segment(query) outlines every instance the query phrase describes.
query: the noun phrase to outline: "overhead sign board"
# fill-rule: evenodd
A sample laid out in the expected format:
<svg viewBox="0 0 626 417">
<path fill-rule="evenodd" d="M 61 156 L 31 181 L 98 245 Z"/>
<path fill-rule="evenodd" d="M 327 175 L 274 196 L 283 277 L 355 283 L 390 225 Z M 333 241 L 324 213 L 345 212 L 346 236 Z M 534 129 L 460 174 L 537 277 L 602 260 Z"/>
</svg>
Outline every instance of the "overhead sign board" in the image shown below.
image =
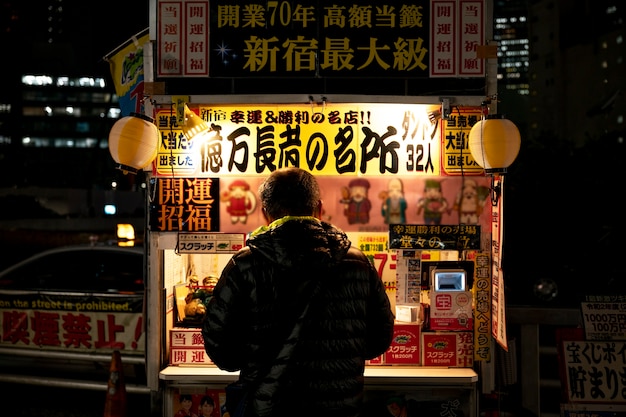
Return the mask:
<svg viewBox="0 0 626 417">
<path fill-rule="evenodd" d="M 484 77 L 484 60 L 477 57 L 477 50 L 484 42 L 485 0 L 387 1 L 383 4 L 373 1 L 355 1 L 348 4 L 315 0 L 252 2 L 229 0 L 157 0 L 157 77 L 366 77 L 373 78 Z"/>
<path fill-rule="evenodd" d="M 157 175 L 191 177 L 268 174 L 278 168 L 296 165 L 317 175 L 407 175 L 431 176 L 448 175 L 483 175 L 484 171 L 472 158 L 468 145 L 469 130 L 480 118 L 480 108 L 460 108 L 445 120 L 441 120 L 440 105 L 389 103 L 291 103 L 287 104 L 199 104 L 190 106 L 207 124 L 208 130 L 202 135 L 190 139 L 185 136 L 173 108 L 159 110 L 155 116 L 161 137 L 155 162 Z"/>
</svg>

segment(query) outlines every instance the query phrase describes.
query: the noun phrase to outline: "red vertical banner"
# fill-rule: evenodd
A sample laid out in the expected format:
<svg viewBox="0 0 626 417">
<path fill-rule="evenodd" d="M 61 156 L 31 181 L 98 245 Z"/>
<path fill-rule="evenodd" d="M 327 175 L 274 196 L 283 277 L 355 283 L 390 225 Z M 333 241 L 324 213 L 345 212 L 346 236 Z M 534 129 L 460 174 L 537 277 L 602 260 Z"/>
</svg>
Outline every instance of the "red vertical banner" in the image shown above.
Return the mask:
<svg viewBox="0 0 626 417">
<path fill-rule="evenodd" d="M 481 77 L 485 75 L 484 60 L 477 57 L 477 48 L 484 44 L 485 34 L 485 5 L 484 0 L 432 0 L 431 5 L 430 68 L 430 77 Z"/>
<path fill-rule="evenodd" d="M 477 57 L 477 47 L 484 44 L 484 0 L 460 0 L 459 15 L 460 21 L 458 57 L 459 68 L 458 75 L 465 77 L 468 76 L 484 76 L 484 60 Z"/>
<path fill-rule="evenodd" d="M 498 344 L 508 352 L 508 347 L 506 331 L 505 303 L 504 284 L 501 266 L 502 258 L 501 244 L 503 240 L 503 203 L 504 177 L 494 173 L 492 180 L 492 266 L 492 333 Z"/>
<path fill-rule="evenodd" d="M 457 65 L 455 53 L 457 49 L 457 28 L 456 21 L 457 7 L 456 0 L 433 0 L 431 4 L 431 26 L 430 77 L 449 77 L 455 75 Z"/>
<path fill-rule="evenodd" d="M 189 1 L 185 2 L 185 19 L 186 23 L 185 28 L 184 51 L 183 52 L 185 63 L 183 70 L 184 76 L 188 77 L 209 75 L 209 57 L 208 53 L 209 45 L 209 4 L 207 0 L 202 1 Z"/>
<path fill-rule="evenodd" d="M 164 0 L 159 0 L 157 8 L 157 43 L 158 53 L 157 76 L 162 77 L 207 77 L 209 72 L 209 4 L 208 0 L 180 0 L 176 1 Z"/>
<path fill-rule="evenodd" d="M 183 20 L 183 6 L 181 1 L 159 1 L 157 14 L 158 16 L 158 30 L 157 37 L 158 57 L 157 72 L 159 77 L 168 76 L 178 76 L 182 75 L 182 42 Z"/>
</svg>

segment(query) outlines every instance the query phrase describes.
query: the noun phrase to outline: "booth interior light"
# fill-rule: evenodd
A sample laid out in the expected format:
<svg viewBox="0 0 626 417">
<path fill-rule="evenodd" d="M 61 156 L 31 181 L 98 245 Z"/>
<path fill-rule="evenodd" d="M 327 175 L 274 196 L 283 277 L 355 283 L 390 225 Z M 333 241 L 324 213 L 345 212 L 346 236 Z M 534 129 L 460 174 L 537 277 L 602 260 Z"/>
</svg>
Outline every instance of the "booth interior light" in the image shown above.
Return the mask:
<svg viewBox="0 0 626 417">
<path fill-rule="evenodd" d="M 134 228 L 132 224 L 125 224 L 121 223 L 117 225 L 117 230 L 118 246 L 134 246 L 135 234 Z"/>
<path fill-rule="evenodd" d="M 182 131 L 186 138 L 190 141 L 199 136 L 211 130 L 211 126 L 205 121 L 195 113 L 185 104 L 184 109 L 184 123 L 182 127 Z"/>
</svg>

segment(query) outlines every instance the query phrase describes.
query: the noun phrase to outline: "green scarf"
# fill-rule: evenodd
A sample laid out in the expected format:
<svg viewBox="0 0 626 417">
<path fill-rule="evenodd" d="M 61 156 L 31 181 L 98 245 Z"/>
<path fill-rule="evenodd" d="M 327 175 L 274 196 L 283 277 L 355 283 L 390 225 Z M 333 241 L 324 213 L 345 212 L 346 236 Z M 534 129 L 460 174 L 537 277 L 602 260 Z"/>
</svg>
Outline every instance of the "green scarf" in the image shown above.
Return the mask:
<svg viewBox="0 0 626 417">
<path fill-rule="evenodd" d="M 321 223 L 321 221 L 315 217 L 311 216 L 285 216 L 281 218 L 274 221 L 268 225 L 261 226 L 249 234 L 248 238 L 250 238 L 274 229 L 288 221 L 298 220 L 300 221 L 304 220 L 318 222 L 316 223 Z"/>
</svg>

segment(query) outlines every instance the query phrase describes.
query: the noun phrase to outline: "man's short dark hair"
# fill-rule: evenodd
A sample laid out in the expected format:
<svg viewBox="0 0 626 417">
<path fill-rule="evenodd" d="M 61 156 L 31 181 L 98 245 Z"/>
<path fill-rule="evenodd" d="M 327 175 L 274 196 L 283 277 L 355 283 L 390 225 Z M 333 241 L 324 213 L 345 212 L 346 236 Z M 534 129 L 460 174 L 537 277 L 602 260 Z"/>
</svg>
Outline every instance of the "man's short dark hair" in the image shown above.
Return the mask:
<svg viewBox="0 0 626 417">
<path fill-rule="evenodd" d="M 267 215 L 275 220 L 288 215 L 297 216 L 310 216 L 315 214 L 319 206 L 320 198 L 320 191 L 319 186 L 314 176 L 310 173 L 299 168 L 284 168 L 275 171 L 259 186 L 259 194 L 261 203 Z"/>
</svg>

